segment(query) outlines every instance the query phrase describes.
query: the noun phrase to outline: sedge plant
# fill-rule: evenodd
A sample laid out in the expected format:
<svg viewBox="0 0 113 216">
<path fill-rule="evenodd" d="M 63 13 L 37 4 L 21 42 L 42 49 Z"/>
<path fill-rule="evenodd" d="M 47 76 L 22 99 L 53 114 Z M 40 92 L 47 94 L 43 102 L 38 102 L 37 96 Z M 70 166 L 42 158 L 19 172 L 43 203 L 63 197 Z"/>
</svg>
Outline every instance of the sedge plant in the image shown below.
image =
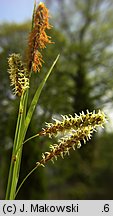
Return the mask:
<svg viewBox="0 0 113 216">
<path fill-rule="evenodd" d="M 6 194 L 6 200 L 14 200 L 16 196 L 26 179 L 40 166 L 45 166 L 47 162 L 51 160 L 53 163 L 60 155 L 63 159 L 65 155 L 69 155 L 70 149 L 74 150 L 81 147 L 82 142 L 86 143 L 91 138 L 93 133 L 99 126 L 102 127 L 106 120 L 105 114 L 99 110 L 96 114 L 94 110 L 93 112 L 86 111 L 86 115 L 83 111 L 79 116 L 77 114 L 71 115 L 67 115 L 63 116 L 61 121 L 54 119 L 54 123 L 46 123 L 46 127 L 41 131 L 35 135 L 25 140 L 26 133 L 31 120 L 32 116 L 37 104 L 42 90 L 47 80 L 59 58 L 59 55 L 57 56 L 50 69 L 45 76 L 38 87 L 36 91 L 29 107 L 28 106 L 28 102 L 30 87 L 30 82 L 31 74 L 39 72 L 42 68 L 43 60 L 42 49 L 46 48 L 46 44 L 52 44 L 51 37 L 47 35 L 46 30 L 53 28 L 49 23 L 49 12 L 44 3 L 40 2 L 38 5 L 34 4 L 34 9 L 32 19 L 32 28 L 28 40 L 28 50 L 27 61 L 23 63 L 21 55 L 14 53 L 10 55 L 8 60 L 9 68 L 9 74 L 11 82 L 11 86 L 13 86 L 13 90 L 14 94 L 20 98 L 20 102 L 15 133 L 11 160 L 9 173 Z M 23 180 L 19 187 L 17 189 L 18 178 L 19 180 L 21 162 L 23 146 L 26 142 L 35 137 L 42 136 L 48 136 L 51 138 L 60 134 L 60 138 L 58 139 L 58 143 L 50 145 L 48 152 L 42 153 L 42 159 L 36 163 L 31 171 Z"/>
</svg>

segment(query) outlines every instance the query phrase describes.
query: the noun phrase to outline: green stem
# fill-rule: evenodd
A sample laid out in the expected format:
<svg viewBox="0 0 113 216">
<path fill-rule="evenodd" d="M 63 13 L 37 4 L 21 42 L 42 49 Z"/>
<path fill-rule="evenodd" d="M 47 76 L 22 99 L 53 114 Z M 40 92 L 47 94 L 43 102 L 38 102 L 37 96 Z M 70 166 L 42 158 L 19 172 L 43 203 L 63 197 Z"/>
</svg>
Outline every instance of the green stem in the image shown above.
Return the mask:
<svg viewBox="0 0 113 216">
<path fill-rule="evenodd" d="M 36 134 L 31 137 L 29 137 L 29 138 L 25 140 L 23 144 L 24 144 L 34 138 L 38 137 L 39 135 L 40 134 Z"/>
<path fill-rule="evenodd" d="M 18 152 L 17 156 L 16 154 L 14 156 L 16 155 L 16 160 L 14 164 L 13 173 L 11 188 L 10 193 L 10 198 L 8 199 L 14 199 L 17 185 L 19 176 L 20 168 L 22 153 L 22 148 L 18 151 Z M 26 114 L 27 101 L 28 95 L 28 90 L 27 90 L 24 95 L 23 98 L 21 106 L 22 106 L 22 110 L 23 112 L 21 117 L 20 126 L 18 132 L 18 140 L 17 138 L 16 148 L 14 153 L 17 153 L 16 152 L 16 150 L 21 146 L 23 146 L 22 145 L 24 138 L 23 129 L 24 131 L 24 122 Z"/>
<path fill-rule="evenodd" d="M 28 94 L 28 90 L 21 96 L 20 103 L 19 112 L 18 117 L 16 129 L 14 143 L 13 149 L 11 162 L 9 174 L 7 189 L 6 194 L 6 198 L 4 199 L 14 199 L 16 188 L 18 180 L 20 167 L 22 151 L 22 148 L 18 153 L 18 154 L 16 158 L 15 157 L 16 155 L 16 149 L 21 145 L 23 141 L 23 137 L 22 135 L 24 122 L 26 114 L 27 100 Z M 15 160 L 13 159 L 15 158 Z"/>
<path fill-rule="evenodd" d="M 11 161 L 9 173 L 7 186 L 6 193 L 5 200 L 9 200 L 10 192 L 11 185 L 12 181 L 12 176 L 13 172 L 14 162 L 11 157 Z"/>
<path fill-rule="evenodd" d="M 23 142 L 21 146 L 18 146 L 20 147 L 16 149 L 15 156 L 16 156 L 20 148 L 26 143 L 32 139 L 38 137 L 39 135 L 40 134 L 35 134 L 37 135 L 32 135 L 34 136 L 30 137 Z"/>
<path fill-rule="evenodd" d="M 22 186 L 27 179 L 38 167 L 38 165 L 36 165 L 28 174 L 23 180 L 17 190 L 15 196 L 16 197 Z"/>
<path fill-rule="evenodd" d="M 15 155 L 15 151 L 17 140 L 19 127 L 21 119 L 21 106 L 23 98 L 23 96 L 22 98 L 21 96 L 19 109 L 17 123 L 16 128 L 14 142 L 13 149 L 11 161 L 9 173 L 8 181 L 6 193 L 6 197 L 5 198 L 6 200 L 9 199 L 10 193 L 10 191 L 12 179 L 13 172 L 14 164 L 13 156 Z"/>
</svg>

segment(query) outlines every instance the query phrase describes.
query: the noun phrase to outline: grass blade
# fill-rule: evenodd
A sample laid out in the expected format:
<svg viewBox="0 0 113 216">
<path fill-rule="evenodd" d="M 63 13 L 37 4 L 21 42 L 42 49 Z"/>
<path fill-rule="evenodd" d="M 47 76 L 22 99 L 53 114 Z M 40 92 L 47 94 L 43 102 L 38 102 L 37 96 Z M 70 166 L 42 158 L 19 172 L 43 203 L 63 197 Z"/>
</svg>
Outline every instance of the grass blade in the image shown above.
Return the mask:
<svg viewBox="0 0 113 216">
<path fill-rule="evenodd" d="M 25 120 L 24 131 L 24 135 L 25 135 L 27 130 L 32 117 L 34 111 L 38 102 L 39 97 L 44 86 L 46 82 L 54 67 L 58 60 L 60 55 L 59 54 L 53 63 L 50 69 L 46 75 L 45 76 L 38 88 L 34 96 L 30 106 Z"/>
</svg>

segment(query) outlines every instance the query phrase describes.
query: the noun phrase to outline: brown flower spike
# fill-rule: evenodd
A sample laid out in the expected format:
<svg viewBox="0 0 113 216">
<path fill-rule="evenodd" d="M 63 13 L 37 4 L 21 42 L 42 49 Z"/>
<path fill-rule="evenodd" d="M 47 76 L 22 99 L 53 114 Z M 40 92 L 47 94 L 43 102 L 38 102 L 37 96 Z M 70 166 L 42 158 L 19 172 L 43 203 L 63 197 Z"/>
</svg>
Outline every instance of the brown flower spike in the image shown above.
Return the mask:
<svg viewBox="0 0 113 216">
<path fill-rule="evenodd" d="M 32 30 L 29 36 L 29 48 L 28 55 L 29 59 L 28 64 L 28 68 L 29 72 L 31 69 L 35 72 L 39 72 L 42 66 L 43 61 L 41 52 L 39 51 L 46 48 L 46 45 L 52 43 L 51 41 L 51 37 L 46 34 L 46 30 L 51 28 L 50 24 L 49 23 L 49 14 L 48 10 L 44 4 L 45 3 L 41 3 L 43 2 L 39 3 L 38 7 L 35 7 L 33 17 L 33 23 Z"/>
</svg>

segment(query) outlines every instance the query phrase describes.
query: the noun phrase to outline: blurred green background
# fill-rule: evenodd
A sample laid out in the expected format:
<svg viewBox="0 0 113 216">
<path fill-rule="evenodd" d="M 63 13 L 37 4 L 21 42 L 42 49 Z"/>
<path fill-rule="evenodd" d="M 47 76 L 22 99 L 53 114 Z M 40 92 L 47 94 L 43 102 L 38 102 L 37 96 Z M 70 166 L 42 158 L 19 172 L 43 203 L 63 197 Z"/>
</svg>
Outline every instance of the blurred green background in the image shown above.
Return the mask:
<svg viewBox="0 0 113 216">
<path fill-rule="evenodd" d="M 60 53 L 60 59 L 45 86 L 42 93 L 37 107 L 28 131 L 26 138 L 31 136 L 37 133 L 45 126 L 45 122 L 51 122 L 52 116 L 59 119 L 61 114 L 72 114 L 87 110 L 91 111 L 100 109 L 104 110 L 109 119 L 104 129 L 100 130 L 95 134 L 90 142 L 82 146 L 80 150 L 72 151 L 64 160 L 60 158 L 53 164 L 49 161 L 45 168 L 40 168 L 35 171 L 24 184 L 16 199 L 109 199 L 113 199 L 112 187 L 113 181 L 113 110 L 113 39 L 113 2 L 110 0 L 56 0 L 47 0 L 45 2 L 51 12 L 51 22 L 53 26 L 52 30 L 48 32 L 55 44 L 49 45 L 43 52 L 45 62 L 40 73 L 32 75 L 30 91 L 30 102 L 37 87 L 55 59 L 58 53 Z M 0 23 L 0 199 L 4 199 L 6 187 L 11 154 L 18 110 L 19 99 L 13 95 L 9 80 L 7 58 L 12 52 L 19 53 L 25 58 L 27 50 L 28 35 L 31 27 L 31 20 L 22 23 Z M 42 138 L 37 138 L 25 144 L 23 152 L 22 162 L 19 183 L 35 165 L 36 161 L 40 160 L 42 151 L 48 151 L 48 145 L 58 140 L 51 141 L 51 139 L 44 137 Z"/>
</svg>

